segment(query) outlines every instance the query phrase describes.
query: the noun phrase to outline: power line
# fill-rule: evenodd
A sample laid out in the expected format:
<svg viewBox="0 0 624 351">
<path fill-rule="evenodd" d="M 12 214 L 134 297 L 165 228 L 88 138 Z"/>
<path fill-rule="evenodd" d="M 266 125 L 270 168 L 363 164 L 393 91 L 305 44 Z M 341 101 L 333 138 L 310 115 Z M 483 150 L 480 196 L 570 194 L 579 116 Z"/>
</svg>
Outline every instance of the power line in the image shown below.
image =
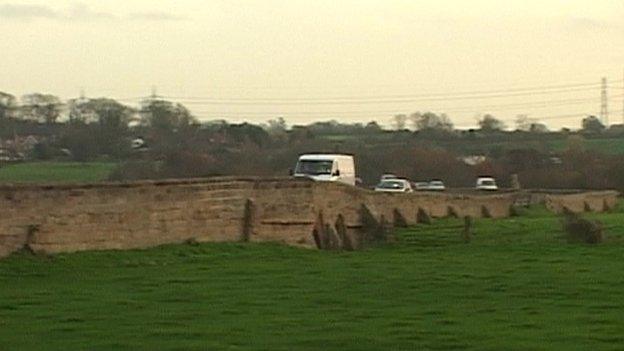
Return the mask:
<svg viewBox="0 0 624 351">
<path fill-rule="evenodd" d="M 283 90 L 306 89 L 318 89 L 324 92 L 332 89 L 359 88 L 365 87 L 368 88 L 407 88 L 409 89 L 423 86 L 415 82 L 401 81 L 400 82 L 384 84 L 363 84 L 359 83 L 355 84 L 328 84 L 308 85 L 304 84 L 288 85 L 252 85 L 248 84 L 242 85 L 224 85 L 212 84 L 209 86 L 213 89 L 226 90 L 230 89 L 243 90 Z M 558 83 L 545 83 L 541 85 L 534 86 L 539 88 L 566 85 L 591 84 L 597 84 L 593 80 L 593 75 L 589 75 L 578 81 L 580 82 L 562 84 Z M 474 82 L 469 85 L 475 87 L 479 86 L 492 85 L 484 82 Z M 525 82 L 515 84 L 515 86 L 531 85 L 534 82 Z M 504 84 L 505 87 L 510 86 L 510 84 Z"/>
<path fill-rule="evenodd" d="M 582 84 L 577 84 L 557 85 L 537 87 L 531 87 L 510 89 L 477 91 L 468 91 L 448 93 L 407 94 L 372 96 L 348 96 L 326 97 L 306 98 L 306 100 L 339 100 L 360 99 L 397 98 L 424 97 L 451 96 L 472 95 L 483 94 L 492 94 L 510 92 L 542 91 L 566 89 L 571 88 L 590 87 L 600 85 L 600 83 L 586 83 Z M 228 100 L 240 100 L 244 101 L 249 100 L 284 100 L 284 98 L 277 99 L 265 98 L 224 98 Z M 214 98 L 200 97 L 186 97 L 172 96 L 168 98 L 186 99 L 193 100 L 213 99 Z M 286 100 L 300 100 L 297 98 L 286 98 Z"/>
<path fill-rule="evenodd" d="M 481 96 L 443 97 L 437 98 L 403 99 L 381 100 L 363 100 L 341 101 L 306 101 L 302 100 L 298 101 L 275 101 L 271 102 L 267 101 L 248 102 L 226 101 L 178 101 L 188 105 L 200 105 L 243 106 L 296 106 L 341 105 L 381 104 L 399 104 L 421 102 L 446 101 L 473 100 L 479 100 L 495 98 L 500 98 L 526 96 L 534 96 L 539 94 L 533 92 L 528 93 L 502 94 L 497 95 Z M 552 93 L 560 93 L 565 91 L 549 92 Z M 538 95 L 546 94 L 542 92 Z"/>
<path fill-rule="evenodd" d="M 559 93 L 586 90 L 593 90 L 601 85 L 601 83 L 582 83 L 539 86 L 519 88 L 475 91 L 469 91 L 445 93 L 409 94 L 381 95 L 345 96 L 302 98 L 251 98 L 231 97 L 221 98 L 217 97 L 179 96 L 165 96 L 157 95 L 114 98 L 120 101 L 137 101 L 155 99 L 166 99 L 188 101 L 189 104 L 197 104 L 203 102 L 209 103 L 216 102 L 270 102 L 274 101 L 279 102 L 305 102 L 344 100 L 377 100 L 396 99 L 419 98 L 459 98 L 463 99 L 468 98 L 488 98 L 529 95 L 542 93 L 547 94 Z M 504 93 L 517 93 L 519 92 L 524 93 L 518 95 L 514 94 L 504 95 Z M 623 80 L 615 82 L 624 82 Z"/>
<path fill-rule="evenodd" d="M 307 104 L 311 105 L 326 104 L 350 104 L 373 103 L 400 103 L 424 101 L 468 100 L 524 96 L 554 94 L 570 92 L 586 91 L 595 90 L 599 85 L 595 85 L 591 87 L 581 87 L 552 90 L 512 92 L 508 93 L 466 94 L 437 94 L 403 95 L 368 96 L 354 97 L 356 96 L 301 98 L 212 98 L 164 96 L 164 98 L 180 101 L 186 104 L 243 105 L 296 105 Z"/>
<path fill-rule="evenodd" d="M 515 110 L 522 109 L 533 109 L 577 105 L 598 102 L 596 96 L 591 98 L 560 100 L 548 100 L 520 103 L 492 105 L 470 106 L 425 108 L 419 107 L 410 108 L 409 112 L 435 110 L 442 112 L 471 112 L 488 110 L 493 111 Z M 232 115 L 287 115 L 291 114 L 308 115 L 322 115 L 341 114 L 345 115 L 362 114 L 406 113 L 406 109 L 394 109 L 392 110 L 384 110 L 332 111 L 237 111 L 220 111 L 194 110 L 198 113 Z M 616 96 L 611 97 L 614 101 Z"/>
</svg>

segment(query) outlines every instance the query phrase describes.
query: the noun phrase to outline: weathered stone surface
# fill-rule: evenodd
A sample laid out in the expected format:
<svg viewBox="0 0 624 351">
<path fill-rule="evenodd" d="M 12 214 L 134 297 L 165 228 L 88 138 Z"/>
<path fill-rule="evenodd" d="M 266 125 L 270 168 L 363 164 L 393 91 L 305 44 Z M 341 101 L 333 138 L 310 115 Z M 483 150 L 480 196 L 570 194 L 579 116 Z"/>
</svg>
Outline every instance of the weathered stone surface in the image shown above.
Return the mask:
<svg viewBox="0 0 624 351">
<path fill-rule="evenodd" d="M 312 234 L 318 221 L 318 214 L 323 213 L 323 232 L 331 232 L 329 246 L 356 247 L 360 244 L 356 234 L 361 226 L 360 211 L 363 204 L 377 220 L 394 218 L 400 212 L 406 225 L 414 225 L 418 222 L 417 213 L 421 208 L 432 217 L 446 217 L 452 207 L 455 216 L 479 218 L 485 213 L 494 218 L 509 217 L 511 207 L 520 195 L 516 193 L 486 194 L 472 196 L 443 193 L 384 194 L 338 184 L 276 178 L 222 178 L 66 185 L 0 185 L 0 258 L 27 246 L 34 251 L 46 253 L 70 252 L 84 250 L 123 249 L 145 248 L 168 243 L 179 243 L 191 240 L 199 242 L 240 241 L 243 229 L 245 240 L 254 242 L 271 241 L 312 248 L 318 247 Z M 599 212 L 616 206 L 617 192 L 600 192 L 550 194 L 538 193 L 521 193 L 528 201 L 545 203 L 550 210 L 559 213 L 565 208 L 579 212 L 587 209 Z M 253 202 L 253 216 L 246 216 L 246 206 Z"/>
</svg>

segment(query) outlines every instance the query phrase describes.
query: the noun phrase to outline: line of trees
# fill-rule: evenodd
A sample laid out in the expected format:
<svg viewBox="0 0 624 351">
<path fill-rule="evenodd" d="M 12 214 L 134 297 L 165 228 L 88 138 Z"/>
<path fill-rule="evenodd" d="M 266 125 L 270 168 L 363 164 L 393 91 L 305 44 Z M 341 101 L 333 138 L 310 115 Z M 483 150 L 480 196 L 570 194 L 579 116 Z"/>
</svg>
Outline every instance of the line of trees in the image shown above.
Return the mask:
<svg viewBox="0 0 624 351">
<path fill-rule="evenodd" d="M 286 175 L 300 153 L 313 152 L 344 152 L 356 155 L 359 175 L 369 184 L 375 183 L 380 174 L 388 172 L 419 180 L 442 178 L 451 186 L 470 186 L 477 174 L 490 174 L 498 177 L 503 185 L 511 174 L 518 174 L 522 183 L 531 187 L 589 187 L 594 188 L 620 186 L 624 175 L 623 160 L 618 156 L 610 156 L 583 148 L 584 139 L 608 136 L 624 137 L 624 130 L 607 129 L 594 115 L 583 119 L 581 132 L 563 131 L 550 133 L 543 124 L 524 117 L 517 118 L 515 131 L 506 131 L 502 121 L 491 115 L 482 116 L 476 129 L 457 131 L 448 116 L 431 112 L 418 112 L 394 118 L 395 130 L 384 130 L 377 122 L 362 123 L 318 122 L 303 126 L 287 126 L 285 120 L 277 118 L 260 125 L 246 123 L 232 124 L 222 120 L 200 123 L 184 105 L 160 99 L 146 99 L 137 107 L 131 107 L 109 98 L 61 100 L 46 94 L 31 94 L 18 99 L 8 93 L 0 93 L 0 139 L 9 139 L 21 135 L 36 135 L 41 137 L 29 155 L 35 159 L 57 159 L 68 158 L 78 161 L 113 159 L 122 164 L 112 177 L 119 180 L 127 179 L 229 175 L 250 175 L 263 176 Z M 486 156 L 486 161 L 475 165 L 468 165 L 462 158 L 472 155 Z M 139 149 L 133 147 L 132 140 L 143 140 Z M 554 141 L 564 146 L 556 150 L 551 146 Z M 415 131 L 407 130 L 408 123 Z"/>
<path fill-rule="evenodd" d="M 24 95 L 20 99 L 6 92 L 0 92 L 0 121 L 9 118 L 50 124 L 58 122 L 65 113 L 70 122 L 79 121 L 86 123 L 98 122 L 104 123 L 110 123 L 110 119 L 118 119 L 117 123 L 129 124 L 135 115 L 147 108 L 169 112 L 165 114 L 158 114 L 153 121 L 145 121 L 143 116 L 141 121 L 159 128 L 175 127 L 176 124 L 187 124 L 198 121 L 193 119 L 189 111 L 182 105 L 162 100 L 153 99 L 142 102 L 139 109 L 129 107 L 111 99 L 105 98 L 93 99 L 79 98 L 64 102 L 58 97 L 50 94 L 36 93 Z M 446 114 L 438 114 L 431 112 L 416 112 L 409 114 L 398 114 L 393 117 L 391 125 L 394 130 L 408 130 L 447 132 L 454 130 L 454 124 Z M 497 132 L 504 131 L 508 126 L 500 119 L 490 114 L 485 114 L 477 120 L 478 129 L 483 132 Z M 539 121 L 533 120 L 524 115 L 519 115 L 516 119 L 516 130 L 534 133 L 548 133 L 548 127 Z M 583 120 L 581 126 L 583 131 L 599 133 L 607 129 L 600 120 L 593 115 Z M 285 129 L 286 125 L 284 119 L 276 118 L 268 123 L 265 127 L 269 129 Z M 105 109 L 113 112 L 103 113 Z M 154 107 L 145 107 L 151 103 Z M 99 119 L 108 120 L 102 122 Z"/>
</svg>

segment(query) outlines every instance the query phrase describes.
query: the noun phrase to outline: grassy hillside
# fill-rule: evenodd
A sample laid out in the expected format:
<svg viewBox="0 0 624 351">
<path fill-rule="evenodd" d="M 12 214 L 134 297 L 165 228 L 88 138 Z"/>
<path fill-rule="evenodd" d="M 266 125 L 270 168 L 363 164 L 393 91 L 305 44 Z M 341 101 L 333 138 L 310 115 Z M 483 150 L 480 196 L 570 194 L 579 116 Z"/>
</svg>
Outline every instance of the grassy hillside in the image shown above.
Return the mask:
<svg viewBox="0 0 624 351">
<path fill-rule="evenodd" d="M 43 258 L 22 254 L 0 261 L 0 338 L 3 350 L 312 350 L 415 350 L 419 349 L 518 350 L 617 350 L 624 343 L 623 286 L 624 213 L 596 215 L 605 225 L 608 241 L 598 246 L 572 245 L 560 238 L 559 219 L 539 209 L 516 219 L 477 221 L 474 240 L 466 245 L 460 238 L 460 220 L 442 220 L 433 225 L 403 230 L 396 245 L 352 253 L 317 252 L 269 244 L 216 244 L 169 246 L 145 251 L 77 253 Z"/>
<path fill-rule="evenodd" d="M 16 164 L 0 167 L 0 182 L 8 182 L 12 183 L 27 182 L 93 182 L 105 180 L 116 165 L 115 163 L 88 163 L 66 162 L 31 162 L 27 163 Z"/>
</svg>

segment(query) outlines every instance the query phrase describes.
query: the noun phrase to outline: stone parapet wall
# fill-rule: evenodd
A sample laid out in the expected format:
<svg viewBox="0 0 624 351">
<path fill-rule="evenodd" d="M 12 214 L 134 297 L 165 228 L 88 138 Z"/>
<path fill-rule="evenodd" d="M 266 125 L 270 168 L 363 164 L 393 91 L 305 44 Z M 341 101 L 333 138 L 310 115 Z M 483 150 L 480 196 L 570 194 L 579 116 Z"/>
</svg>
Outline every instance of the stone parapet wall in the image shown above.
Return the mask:
<svg viewBox="0 0 624 351">
<path fill-rule="evenodd" d="M 578 213 L 587 211 L 598 212 L 603 212 L 613 209 L 617 204 L 618 192 L 614 191 L 594 191 L 590 192 L 586 192 L 563 194 L 544 194 L 544 204 L 549 210 L 555 213 L 562 213 L 566 209 Z"/>
<path fill-rule="evenodd" d="M 0 258 L 24 248 L 43 253 L 53 253 L 89 250 L 145 248 L 170 243 L 179 243 L 191 240 L 199 242 L 234 241 L 274 241 L 311 248 L 319 246 L 313 234 L 321 225 L 334 228 L 339 221 L 352 236 L 361 224 L 361 213 L 363 206 L 376 218 L 392 223 L 398 213 L 409 224 L 417 224 L 417 211 L 422 210 L 432 217 L 463 216 L 500 218 L 508 216 L 519 195 L 511 192 L 474 195 L 439 193 L 390 194 L 371 191 L 339 184 L 275 178 L 212 178 L 200 179 L 65 185 L 0 185 Z M 587 193 L 540 195 L 548 208 L 559 213 L 565 208 L 575 211 L 602 211 L 616 206 L 617 192 L 592 192 Z M 356 236 L 342 240 L 357 242 Z"/>
</svg>

